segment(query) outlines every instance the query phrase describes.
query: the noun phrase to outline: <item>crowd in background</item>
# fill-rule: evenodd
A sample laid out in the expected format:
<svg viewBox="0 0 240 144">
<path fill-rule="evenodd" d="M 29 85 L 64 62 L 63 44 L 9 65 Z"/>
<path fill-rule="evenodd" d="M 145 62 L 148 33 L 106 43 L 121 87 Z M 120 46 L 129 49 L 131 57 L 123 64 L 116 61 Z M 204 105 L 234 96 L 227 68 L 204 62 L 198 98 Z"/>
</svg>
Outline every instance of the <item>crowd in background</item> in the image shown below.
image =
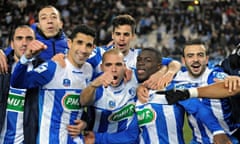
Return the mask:
<svg viewBox="0 0 240 144">
<path fill-rule="evenodd" d="M 153 47 L 160 49 L 164 56 L 168 56 L 179 59 L 183 45 L 187 40 L 199 37 L 208 45 L 212 63 L 215 63 L 225 58 L 240 41 L 240 0 L 216 1 L 218 0 L 200 1 L 199 5 L 192 2 L 177 0 L 102 0 L 54 0 L 50 1 L 44 0 L 5 0 L 0 2 L 0 48 L 4 48 L 8 46 L 9 42 L 9 36 L 16 26 L 22 24 L 31 24 L 37 21 L 37 12 L 42 5 L 54 5 L 60 10 L 64 24 L 63 30 L 67 35 L 71 35 L 71 31 L 77 24 L 84 23 L 90 25 L 96 28 L 98 33 L 97 38 L 97 45 L 106 45 L 111 39 L 111 20 L 119 14 L 127 13 L 131 15 L 136 19 L 137 23 L 136 31 L 137 35 L 136 40 L 132 43 L 132 47 L 136 48 Z"/>
</svg>

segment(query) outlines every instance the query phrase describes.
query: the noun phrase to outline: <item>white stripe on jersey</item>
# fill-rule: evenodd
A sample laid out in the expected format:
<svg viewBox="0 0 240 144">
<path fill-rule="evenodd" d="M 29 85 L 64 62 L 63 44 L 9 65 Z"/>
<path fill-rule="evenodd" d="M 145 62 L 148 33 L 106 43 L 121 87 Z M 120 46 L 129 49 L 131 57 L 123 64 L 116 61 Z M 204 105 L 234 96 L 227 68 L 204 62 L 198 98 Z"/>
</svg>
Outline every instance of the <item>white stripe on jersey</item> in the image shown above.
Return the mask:
<svg viewBox="0 0 240 144">
<path fill-rule="evenodd" d="M 47 99 L 44 99 L 43 103 L 41 104 L 40 102 L 40 107 L 42 107 L 42 110 L 39 112 L 41 112 L 40 117 L 41 115 L 40 120 L 40 125 L 39 140 L 39 144 L 44 143 L 48 144 L 50 139 L 50 131 L 51 117 L 52 111 L 51 111 L 54 107 L 53 99 L 51 100 Z M 44 95 L 48 96 L 50 92 L 46 91 Z M 52 101 L 52 104 L 51 102 Z"/>
<path fill-rule="evenodd" d="M 170 144 L 176 144 L 178 143 L 177 134 L 176 135 L 177 130 L 176 127 L 177 129 L 177 124 L 175 120 L 176 119 L 175 114 L 173 108 L 173 106 L 165 105 L 163 107 L 164 114 L 170 115 L 169 116 L 165 116 L 168 130 L 167 132 L 168 132 L 169 139 L 168 139 Z M 174 118 L 172 117 L 171 116 L 174 116 Z"/>
</svg>

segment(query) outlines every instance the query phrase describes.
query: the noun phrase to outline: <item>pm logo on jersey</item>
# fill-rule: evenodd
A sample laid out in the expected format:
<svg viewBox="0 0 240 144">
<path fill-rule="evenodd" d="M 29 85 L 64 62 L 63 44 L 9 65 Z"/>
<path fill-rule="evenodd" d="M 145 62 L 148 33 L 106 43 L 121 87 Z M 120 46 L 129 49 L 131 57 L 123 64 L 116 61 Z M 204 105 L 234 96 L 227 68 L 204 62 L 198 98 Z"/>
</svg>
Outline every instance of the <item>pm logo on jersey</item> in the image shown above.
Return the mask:
<svg viewBox="0 0 240 144">
<path fill-rule="evenodd" d="M 81 107 L 79 101 L 79 94 L 66 94 L 62 99 L 62 104 L 65 110 L 74 111 L 79 111 Z"/>
<path fill-rule="evenodd" d="M 119 110 L 111 114 L 108 118 L 109 122 L 117 122 L 128 118 L 133 116 L 133 115 L 135 111 L 135 103 L 131 103 L 127 104 L 127 105 L 123 107 Z"/>
<path fill-rule="evenodd" d="M 63 86 L 68 87 L 71 85 L 71 81 L 68 79 L 63 79 Z"/>
</svg>

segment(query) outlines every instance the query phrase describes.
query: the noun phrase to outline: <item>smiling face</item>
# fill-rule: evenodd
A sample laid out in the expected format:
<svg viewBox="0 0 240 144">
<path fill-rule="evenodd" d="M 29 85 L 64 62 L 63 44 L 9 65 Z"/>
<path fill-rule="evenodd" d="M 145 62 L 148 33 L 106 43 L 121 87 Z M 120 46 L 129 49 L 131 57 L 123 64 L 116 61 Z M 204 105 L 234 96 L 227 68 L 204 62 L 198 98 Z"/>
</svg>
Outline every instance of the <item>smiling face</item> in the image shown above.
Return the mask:
<svg viewBox="0 0 240 144">
<path fill-rule="evenodd" d="M 154 51 L 144 50 L 139 54 L 139 56 L 137 58 L 137 75 L 139 82 L 142 82 L 146 80 L 154 73 L 158 71 L 161 67 L 161 61 L 157 55 Z"/>
<path fill-rule="evenodd" d="M 130 47 L 130 43 L 134 38 L 134 34 L 132 32 L 132 27 L 130 25 L 124 24 L 126 25 L 120 25 L 117 27 L 115 27 L 114 31 L 112 33 L 112 40 L 113 38 L 115 48 L 117 48 L 126 56 L 128 54 Z"/>
<path fill-rule="evenodd" d="M 184 57 L 182 57 L 182 62 L 187 68 L 189 72 L 189 74 L 193 76 L 194 77 L 199 77 L 205 70 L 207 66 L 208 61 L 208 57 L 206 53 L 206 48 L 201 44 L 194 44 L 192 45 L 187 45 L 184 49 Z"/>
<path fill-rule="evenodd" d="M 38 17 L 39 21 L 38 26 L 47 38 L 56 36 L 59 32 L 63 25 L 61 19 L 60 20 L 60 15 L 57 9 L 53 7 L 46 7 L 39 11 Z"/>
<path fill-rule="evenodd" d="M 17 28 L 16 29 L 13 36 L 13 40 L 11 42 L 11 46 L 14 50 L 14 56 L 17 60 L 18 59 L 23 55 L 27 48 L 27 46 L 31 41 L 35 39 L 35 36 L 33 31 L 30 27 L 26 26 L 22 26 L 21 28 L 21 26 Z"/>
<path fill-rule="evenodd" d="M 103 58 L 102 65 L 101 63 L 101 68 L 103 72 L 110 72 L 112 77 L 113 77 L 113 81 L 111 82 L 111 86 L 116 87 L 120 84 L 124 77 L 125 69 L 126 68 L 125 65 L 123 58 L 124 57 L 122 53 L 120 51 L 112 49 L 112 50 L 109 51 L 104 53 Z"/>
<path fill-rule="evenodd" d="M 69 61 L 75 66 L 77 67 L 81 67 L 84 62 L 85 64 L 85 62 L 88 58 L 92 52 L 94 48 L 94 38 L 93 36 L 81 33 L 77 33 L 73 40 L 68 40 L 68 46 L 70 50 L 69 49 L 68 57 Z"/>
</svg>

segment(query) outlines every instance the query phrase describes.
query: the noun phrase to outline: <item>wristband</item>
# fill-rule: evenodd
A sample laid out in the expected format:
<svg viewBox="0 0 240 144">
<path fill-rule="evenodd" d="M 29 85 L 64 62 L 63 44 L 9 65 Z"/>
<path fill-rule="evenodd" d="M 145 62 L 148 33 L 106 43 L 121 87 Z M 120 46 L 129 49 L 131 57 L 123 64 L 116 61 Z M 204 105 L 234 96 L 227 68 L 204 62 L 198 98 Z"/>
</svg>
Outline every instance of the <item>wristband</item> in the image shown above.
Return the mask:
<svg viewBox="0 0 240 144">
<path fill-rule="evenodd" d="M 214 131 L 213 134 L 213 136 L 220 134 L 225 134 L 224 130 L 217 130 L 219 131 Z"/>
<path fill-rule="evenodd" d="M 192 97 L 198 97 L 198 92 L 197 88 L 191 88 L 189 89 L 188 90 L 191 98 Z"/>
<path fill-rule="evenodd" d="M 27 59 L 25 55 L 22 55 L 20 59 L 20 63 L 26 65 L 31 62 L 32 62 L 34 58 L 28 59 Z"/>
</svg>

